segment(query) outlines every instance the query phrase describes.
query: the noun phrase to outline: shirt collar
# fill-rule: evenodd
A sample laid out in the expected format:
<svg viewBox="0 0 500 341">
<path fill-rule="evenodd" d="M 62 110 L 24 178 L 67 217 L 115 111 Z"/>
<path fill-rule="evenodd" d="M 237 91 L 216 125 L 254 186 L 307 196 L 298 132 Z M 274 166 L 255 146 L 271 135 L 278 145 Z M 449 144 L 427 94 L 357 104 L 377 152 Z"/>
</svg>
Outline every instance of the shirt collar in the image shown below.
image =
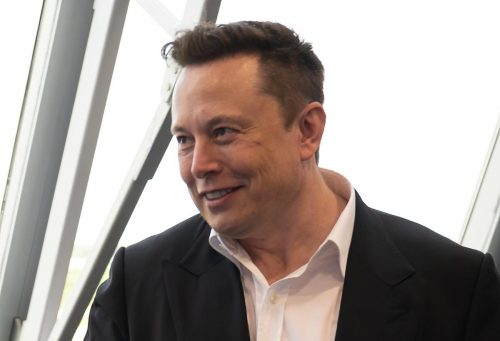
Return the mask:
<svg viewBox="0 0 500 341">
<path fill-rule="evenodd" d="M 334 226 L 327 237 L 325 242 L 330 241 L 334 243 L 337 247 L 339 252 L 339 263 L 342 276 L 345 276 L 349 248 L 351 243 L 352 235 L 354 226 L 355 212 L 355 193 L 354 189 L 348 180 L 343 175 L 326 169 L 322 169 L 322 173 L 325 180 L 331 190 L 343 198 L 347 203 Z"/>
</svg>

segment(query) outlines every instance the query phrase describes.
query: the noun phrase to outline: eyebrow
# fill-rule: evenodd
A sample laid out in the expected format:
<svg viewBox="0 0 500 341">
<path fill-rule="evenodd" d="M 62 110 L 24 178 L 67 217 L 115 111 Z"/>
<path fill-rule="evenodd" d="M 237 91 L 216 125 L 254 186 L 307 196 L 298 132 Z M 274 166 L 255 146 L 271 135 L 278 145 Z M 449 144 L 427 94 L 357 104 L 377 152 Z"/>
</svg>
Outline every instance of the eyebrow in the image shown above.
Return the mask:
<svg viewBox="0 0 500 341">
<path fill-rule="evenodd" d="M 183 133 L 187 131 L 184 128 L 176 126 L 171 126 L 171 129 L 170 130 L 172 135 L 174 135 L 178 133 Z"/>
<path fill-rule="evenodd" d="M 244 117 L 236 117 L 228 115 L 222 114 L 213 117 L 203 124 L 210 129 L 215 126 L 223 123 L 236 124 L 243 126 L 247 126 L 251 124 L 248 119 Z M 172 134 L 181 133 L 185 133 L 189 131 L 183 127 L 175 125 L 171 127 Z"/>
<path fill-rule="evenodd" d="M 223 115 L 219 115 L 212 118 L 207 121 L 207 125 L 208 127 L 212 127 L 218 125 L 222 123 L 229 123 L 243 125 L 249 125 L 249 120 L 245 117 L 240 116 L 238 117 L 231 116 L 222 114 Z"/>
</svg>

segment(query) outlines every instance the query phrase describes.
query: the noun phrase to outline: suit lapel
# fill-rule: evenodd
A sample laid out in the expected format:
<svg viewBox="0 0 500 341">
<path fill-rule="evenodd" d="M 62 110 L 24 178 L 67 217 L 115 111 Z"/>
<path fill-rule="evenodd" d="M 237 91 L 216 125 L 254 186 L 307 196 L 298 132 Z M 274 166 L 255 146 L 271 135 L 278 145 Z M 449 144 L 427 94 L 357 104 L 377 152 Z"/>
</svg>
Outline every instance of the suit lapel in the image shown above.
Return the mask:
<svg viewBox="0 0 500 341">
<path fill-rule="evenodd" d="M 202 231 L 195 240 L 180 262 L 169 260 L 163 261 L 163 272 L 164 282 L 178 340 L 249 340 L 248 326 L 246 318 L 246 311 L 243 292 L 238 269 L 229 261 L 212 249 L 208 243 L 209 227 L 205 224 Z"/>
<path fill-rule="evenodd" d="M 349 253 L 336 337 L 336 341 L 367 340 L 415 340 L 418 327 L 417 323 L 421 305 L 416 290 L 420 285 L 412 267 L 401 254 L 383 228 L 383 223 L 378 213 L 367 207 L 356 193 L 356 207 L 355 224 Z"/>
</svg>

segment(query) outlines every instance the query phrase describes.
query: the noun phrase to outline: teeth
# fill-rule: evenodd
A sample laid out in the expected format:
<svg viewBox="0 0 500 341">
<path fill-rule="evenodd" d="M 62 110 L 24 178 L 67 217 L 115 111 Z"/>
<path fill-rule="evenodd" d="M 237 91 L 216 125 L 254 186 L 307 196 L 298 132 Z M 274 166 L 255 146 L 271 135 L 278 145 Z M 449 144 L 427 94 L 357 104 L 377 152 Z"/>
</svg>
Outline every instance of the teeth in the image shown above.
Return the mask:
<svg viewBox="0 0 500 341">
<path fill-rule="evenodd" d="M 207 199 L 211 200 L 220 198 L 226 195 L 231 192 L 232 192 L 232 189 L 227 189 L 223 190 L 210 192 L 208 192 L 204 195 L 208 198 Z"/>
</svg>

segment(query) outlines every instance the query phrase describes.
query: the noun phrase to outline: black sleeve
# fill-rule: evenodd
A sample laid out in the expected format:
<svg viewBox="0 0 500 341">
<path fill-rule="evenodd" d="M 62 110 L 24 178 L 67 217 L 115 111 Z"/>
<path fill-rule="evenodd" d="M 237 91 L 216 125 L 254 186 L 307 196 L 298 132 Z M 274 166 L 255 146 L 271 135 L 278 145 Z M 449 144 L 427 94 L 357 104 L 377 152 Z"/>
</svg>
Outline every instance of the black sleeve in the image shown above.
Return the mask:
<svg viewBox="0 0 500 341">
<path fill-rule="evenodd" d="M 466 329 L 465 340 L 470 341 L 495 341 L 500 340 L 500 276 L 496 268 L 491 254 L 486 254 L 483 259 L 477 280 L 469 313 Z"/>
<path fill-rule="evenodd" d="M 84 339 L 86 341 L 124 341 L 129 340 L 127 324 L 126 307 L 126 303 L 124 289 L 124 248 L 120 248 L 117 252 L 112 263 L 109 277 L 98 289 L 89 314 L 89 320 L 87 332 Z"/>
</svg>

